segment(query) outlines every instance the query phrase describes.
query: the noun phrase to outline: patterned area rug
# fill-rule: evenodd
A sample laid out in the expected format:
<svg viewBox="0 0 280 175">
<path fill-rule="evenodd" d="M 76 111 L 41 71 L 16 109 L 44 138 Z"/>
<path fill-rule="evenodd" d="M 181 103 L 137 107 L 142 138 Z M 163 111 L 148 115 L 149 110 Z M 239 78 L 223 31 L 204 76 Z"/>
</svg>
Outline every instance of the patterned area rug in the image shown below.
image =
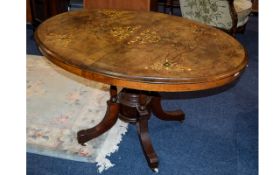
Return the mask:
<svg viewBox="0 0 280 175">
<path fill-rule="evenodd" d="M 55 157 L 79 161 L 97 163 L 99 173 L 113 166 L 108 157 L 112 153 L 118 150 L 118 145 L 127 130 L 127 124 L 119 120 L 114 127 L 101 136 L 88 142 L 86 146 L 81 146 L 76 139 L 76 133 L 80 130 L 95 126 L 103 119 L 107 107 L 106 102 L 109 98 L 109 86 L 104 84 L 88 80 L 70 73 L 54 65 L 43 56 L 27 55 L 27 151 L 33 153 Z"/>
</svg>

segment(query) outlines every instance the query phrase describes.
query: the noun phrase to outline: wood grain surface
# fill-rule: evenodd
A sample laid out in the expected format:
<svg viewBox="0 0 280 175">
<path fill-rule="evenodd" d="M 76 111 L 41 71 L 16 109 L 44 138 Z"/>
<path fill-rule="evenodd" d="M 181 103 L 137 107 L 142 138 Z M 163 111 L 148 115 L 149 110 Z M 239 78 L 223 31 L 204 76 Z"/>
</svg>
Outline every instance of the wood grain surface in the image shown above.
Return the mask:
<svg viewBox="0 0 280 175">
<path fill-rule="evenodd" d="M 35 38 L 43 54 L 54 63 L 63 68 L 69 71 L 84 77 L 112 85 L 141 90 L 158 91 L 191 91 L 211 88 L 221 86 L 231 82 L 237 78 L 245 67 L 247 63 L 247 53 L 243 46 L 231 36 L 217 29 L 189 20 L 160 13 L 150 12 L 123 11 L 113 10 L 82 10 L 63 13 L 49 19 L 40 25 L 35 34 Z"/>
<path fill-rule="evenodd" d="M 84 8 L 89 9 L 109 9 L 128 10 L 138 10 L 147 11 L 154 10 L 157 2 L 156 0 L 85 0 L 83 1 L 84 7 Z"/>
</svg>

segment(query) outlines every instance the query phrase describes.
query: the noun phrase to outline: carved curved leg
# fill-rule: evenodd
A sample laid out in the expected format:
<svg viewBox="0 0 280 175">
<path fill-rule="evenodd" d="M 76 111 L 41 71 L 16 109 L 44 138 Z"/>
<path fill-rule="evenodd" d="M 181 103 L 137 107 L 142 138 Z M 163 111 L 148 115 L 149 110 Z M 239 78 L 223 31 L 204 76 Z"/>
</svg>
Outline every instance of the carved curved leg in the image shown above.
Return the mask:
<svg viewBox="0 0 280 175">
<path fill-rule="evenodd" d="M 84 145 L 84 143 L 90 140 L 99 136 L 109 130 L 116 122 L 118 118 L 118 114 L 120 109 L 120 106 L 118 102 L 117 104 L 117 89 L 115 86 L 111 86 L 110 91 L 111 98 L 108 102 L 107 100 L 107 110 L 105 115 L 103 119 L 99 124 L 92 128 L 84 130 L 79 131 L 77 134 L 77 139 L 80 144 Z"/>
<path fill-rule="evenodd" d="M 150 117 L 151 114 L 149 109 L 146 107 L 148 107 L 147 104 L 148 96 L 142 93 L 140 93 L 139 98 L 139 104 L 141 104 L 137 107 L 138 115 L 138 119 L 136 125 L 139 138 L 142 148 L 143 151 L 147 161 L 150 167 L 151 168 L 155 171 L 157 169 L 158 165 L 158 159 L 156 154 L 153 148 L 148 132 L 148 121 Z"/>
<path fill-rule="evenodd" d="M 104 118 L 103 119 L 99 124 L 92 128 L 84 130 L 79 131 L 77 135 L 78 143 L 84 145 L 84 143 L 90 140 L 99 136 L 109 130 L 116 122 L 118 118 L 119 109 L 119 105 L 118 103 L 114 103 L 110 101 L 107 102 L 108 106 L 107 111 Z"/>
<path fill-rule="evenodd" d="M 159 95 L 155 95 L 152 99 L 151 103 L 152 105 L 152 111 L 155 116 L 162 120 L 166 120 L 168 121 L 172 120 L 179 121 L 183 121 L 185 119 L 185 115 L 183 111 L 182 110 L 168 111 L 165 112 L 162 108 L 161 103 L 161 97 Z"/>
<path fill-rule="evenodd" d="M 151 168 L 155 170 L 158 166 L 158 159 L 156 154 L 153 148 L 148 132 L 148 119 L 146 118 L 142 119 L 139 119 L 139 120 L 136 124 L 139 138 L 144 154 L 148 163 L 150 167 Z"/>
</svg>

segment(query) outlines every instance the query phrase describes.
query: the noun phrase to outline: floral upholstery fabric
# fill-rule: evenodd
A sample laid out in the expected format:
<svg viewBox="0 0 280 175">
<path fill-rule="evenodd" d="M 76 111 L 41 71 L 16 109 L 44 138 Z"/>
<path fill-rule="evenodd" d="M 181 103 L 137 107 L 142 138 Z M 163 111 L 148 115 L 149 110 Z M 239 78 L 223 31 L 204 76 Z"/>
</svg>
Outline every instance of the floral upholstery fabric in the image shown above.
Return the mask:
<svg viewBox="0 0 280 175">
<path fill-rule="evenodd" d="M 180 5 L 182 16 L 189 19 L 204 23 L 205 24 L 228 30 L 232 28 L 232 18 L 230 12 L 229 1 L 227 0 L 180 0 Z M 238 16 L 238 26 L 245 24 L 247 22 L 249 13 L 250 13 L 252 4 L 251 4 L 250 0 L 235 0 L 234 5 L 235 8 Z"/>
<path fill-rule="evenodd" d="M 225 29 L 230 29 L 232 26 L 232 22 L 229 9 L 229 4 L 227 0 L 180 0 L 180 4 L 182 15 L 182 16 L 186 18 L 204 23 L 209 25 L 214 26 Z"/>
</svg>

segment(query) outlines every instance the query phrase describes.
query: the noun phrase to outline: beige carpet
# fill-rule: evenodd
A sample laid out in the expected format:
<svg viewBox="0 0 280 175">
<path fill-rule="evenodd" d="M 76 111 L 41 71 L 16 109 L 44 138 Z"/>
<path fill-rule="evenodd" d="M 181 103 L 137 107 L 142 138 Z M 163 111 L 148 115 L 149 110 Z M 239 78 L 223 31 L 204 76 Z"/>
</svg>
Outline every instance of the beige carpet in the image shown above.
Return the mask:
<svg viewBox="0 0 280 175">
<path fill-rule="evenodd" d="M 106 111 L 106 102 L 109 98 L 108 85 L 88 80 L 70 73 L 54 65 L 43 56 L 27 55 L 27 144 L 27 151 L 33 153 L 50 156 L 73 160 L 96 163 L 99 173 L 115 165 L 109 159 L 110 154 L 118 150 L 118 145 L 122 139 L 127 130 L 127 124 L 119 120 L 116 125 L 103 135 L 93 140 L 88 142 L 87 146 L 83 146 L 79 145 L 76 139 L 76 134 L 78 130 L 93 127 L 101 121 Z"/>
</svg>

